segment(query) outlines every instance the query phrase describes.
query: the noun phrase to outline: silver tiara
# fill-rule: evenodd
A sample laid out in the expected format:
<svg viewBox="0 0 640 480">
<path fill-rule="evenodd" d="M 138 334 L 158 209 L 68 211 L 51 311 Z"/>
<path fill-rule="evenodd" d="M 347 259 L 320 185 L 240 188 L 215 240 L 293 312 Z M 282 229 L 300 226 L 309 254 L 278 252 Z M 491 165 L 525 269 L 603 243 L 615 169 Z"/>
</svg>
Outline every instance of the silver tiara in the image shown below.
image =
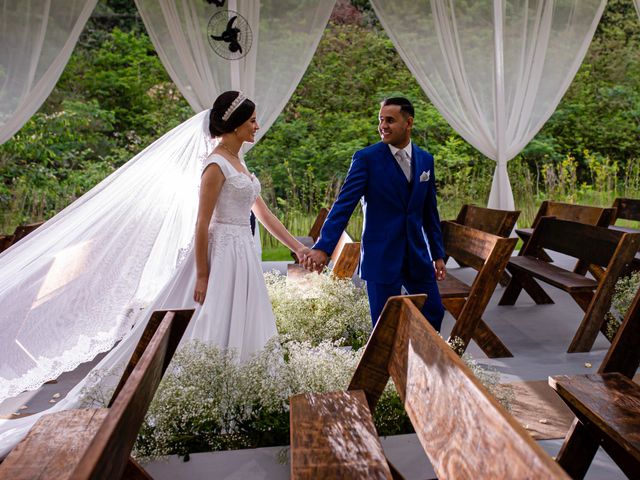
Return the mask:
<svg viewBox="0 0 640 480">
<path fill-rule="evenodd" d="M 240 91 L 238 95 L 225 112 L 223 116 L 222 115 L 222 120 L 226 122 L 237 108 L 248 98 L 241 92 Z"/>
</svg>

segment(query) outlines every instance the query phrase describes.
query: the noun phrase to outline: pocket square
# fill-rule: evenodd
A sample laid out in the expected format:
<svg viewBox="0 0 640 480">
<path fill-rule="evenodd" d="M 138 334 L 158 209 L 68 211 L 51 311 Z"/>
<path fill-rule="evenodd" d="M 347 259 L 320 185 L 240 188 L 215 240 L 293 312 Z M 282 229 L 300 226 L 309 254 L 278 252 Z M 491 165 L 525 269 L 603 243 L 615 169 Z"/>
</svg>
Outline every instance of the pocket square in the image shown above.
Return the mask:
<svg viewBox="0 0 640 480">
<path fill-rule="evenodd" d="M 430 170 L 428 171 L 423 171 L 421 175 L 420 176 L 420 182 L 425 182 L 429 181 L 430 177 Z"/>
</svg>

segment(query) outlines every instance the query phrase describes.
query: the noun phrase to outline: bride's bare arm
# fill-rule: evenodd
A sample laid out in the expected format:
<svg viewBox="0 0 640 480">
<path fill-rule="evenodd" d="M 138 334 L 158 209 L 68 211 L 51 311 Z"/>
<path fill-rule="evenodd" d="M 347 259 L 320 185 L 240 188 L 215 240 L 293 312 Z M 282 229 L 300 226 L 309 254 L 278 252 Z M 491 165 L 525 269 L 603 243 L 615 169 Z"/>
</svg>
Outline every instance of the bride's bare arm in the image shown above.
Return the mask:
<svg viewBox="0 0 640 480">
<path fill-rule="evenodd" d="M 211 218 L 221 189 L 225 179 L 220 167 L 216 164 L 210 164 L 203 173 L 201 180 L 198 211 L 195 234 L 196 286 L 194 292 L 194 300 L 202 305 L 206 295 L 209 274 L 208 255 L 208 231 Z"/>
<path fill-rule="evenodd" d="M 280 221 L 270 210 L 260 195 L 258 196 L 253 206 L 252 210 L 258 219 L 272 235 L 296 254 L 301 262 L 305 254 L 311 250 L 306 247 L 299 241 L 293 237 Z"/>
</svg>

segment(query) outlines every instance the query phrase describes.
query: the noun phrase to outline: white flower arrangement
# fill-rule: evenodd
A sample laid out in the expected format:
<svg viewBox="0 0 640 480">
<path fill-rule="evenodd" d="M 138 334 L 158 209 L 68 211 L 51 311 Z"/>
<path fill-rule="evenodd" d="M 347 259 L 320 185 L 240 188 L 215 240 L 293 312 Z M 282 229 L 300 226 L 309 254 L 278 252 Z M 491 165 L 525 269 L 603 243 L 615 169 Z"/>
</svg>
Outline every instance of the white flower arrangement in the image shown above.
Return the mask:
<svg viewBox="0 0 640 480">
<path fill-rule="evenodd" d="M 303 282 L 297 281 L 291 282 L 284 276 L 274 273 L 264 274 L 279 333 L 299 342 L 308 341 L 315 345 L 323 341 L 340 341 L 357 349 L 366 343 L 372 328 L 367 295 L 364 288 L 354 285 L 350 279 L 338 279 L 332 276 L 330 272 L 326 271 L 319 275 L 308 275 Z"/>
<path fill-rule="evenodd" d="M 371 330 L 366 292 L 349 281 L 338 280 L 327 274 L 309 276 L 312 280 L 304 285 L 307 296 L 302 295 L 300 286 L 274 274 L 267 274 L 266 279 L 281 335 L 271 340 L 264 349 L 247 362 L 239 364 L 235 353 L 199 342 L 191 342 L 176 352 L 151 405 L 134 450 L 134 455 L 142 460 L 171 454 L 188 455 L 195 452 L 277 445 L 287 445 L 289 438 L 289 399 L 292 395 L 309 392 L 324 392 L 346 389 L 365 348 L 360 348 L 367 340 Z M 393 384 L 389 382 L 377 405 L 374 418 L 379 435 L 387 435 L 411 432 L 412 427 Z M 83 393 L 85 406 L 106 404 L 124 366 L 119 366 L 112 372 L 99 372 Z M 498 373 L 489 371 L 465 354 L 462 358 L 485 386 L 508 408 L 513 393 L 500 387 Z"/>
</svg>

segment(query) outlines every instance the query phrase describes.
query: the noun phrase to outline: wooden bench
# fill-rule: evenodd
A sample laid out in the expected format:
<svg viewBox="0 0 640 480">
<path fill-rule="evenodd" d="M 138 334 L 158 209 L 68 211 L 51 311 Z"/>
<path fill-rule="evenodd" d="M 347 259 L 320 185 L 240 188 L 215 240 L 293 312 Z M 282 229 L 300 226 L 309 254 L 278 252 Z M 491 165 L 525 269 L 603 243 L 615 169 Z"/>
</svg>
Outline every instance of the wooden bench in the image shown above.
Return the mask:
<svg viewBox="0 0 640 480">
<path fill-rule="evenodd" d="M 611 220 L 611 224 L 614 228 L 633 233 L 638 232 L 638 229 L 634 229 L 627 227 L 615 226 L 616 221 L 620 219 L 624 220 L 640 222 L 640 199 L 622 198 L 615 198 L 613 205 L 615 212 Z"/>
<path fill-rule="evenodd" d="M 329 267 L 333 275 L 339 278 L 351 279 L 355 273 L 359 264 L 360 254 L 360 242 L 353 242 L 350 236 L 344 231 L 341 236 L 337 245 L 329 259 Z M 287 271 L 288 278 L 295 279 L 300 279 L 311 273 L 301 265 L 297 264 L 289 264 Z"/>
<path fill-rule="evenodd" d="M 640 365 L 640 289 L 634 299 L 596 375 L 559 376 L 549 377 L 549 383 L 576 415 L 576 417 L 557 457 L 558 463 L 575 479 L 584 478 L 600 445 L 619 466 L 629 478 L 638 478 L 640 474 L 640 386 L 632 381 L 634 375 Z"/>
<path fill-rule="evenodd" d="M 296 236 L 295 238 L 298 240 L 304 245 L 308 247 L 312 247 L 319 238 L 321 229 L 328 215 L 329 211 L 326 207 L 322 207 L 319 211 L 317 216 L 307 236 Z M 297 257 L 292 250 L 291 255 L 293 258 L 295 263 L 299 263 Z"/>
<path fill-rule="evenodd" d="M 12 245 L 13 241 L 13 235 L 0 235 L 0 253 L 4 251 L 10 247 Z"/>
<path fill-rule="evenodd" d="M 519 252 L 523 251 L 535 228 L 543 217 L 551 216 L 561 220 L 565 220 L 592 225 L 607 227 L 615 215 L 615 209 L 611 208 L 581 205 L 550 201 L 543 201 L 535 217 L 531 228 L 516 229 L 516 234 L 520 237 L 523 242 L 523 246 Z M 575 266 L 574 271 L 580 273 L 585 273 L 589 267 L 589 265 L 579 261 Z M 551 258 L 543 251 L 537 253 L 539 258 L 550 262 Z M 592 273 L 601 274 L 597 270 Z"/>
<path fill-rule="evenodd" d="M 439 281 L 438 285 L 443 304 L 456 320 L 450 338 L 459 338 L 464 351 L 472 337 L 489 357 L 513 357 L 511 353 L 498 337 L 481 318 L 505 269 L 517 242 L 517 238 L 505 238 L 449 221 L 443 221 L 442 228 L 445 253 L 463 262 L 478 271 L 471 287 L 449 272 L 444 281 Z"/>
<path fill-rule="evenodd" d="M 539 222 L 530 239 L 519 256 L 510 258 L 507 269 L 513 276 L 498 305 L 514 305 L 523 287 L 537 304 L 553 304 L 552 300 L 536 281 L 540 280 L 566 292 L 571 296 L 585 313 L 582 321 L 568 349 L 569 353 L 590 351 L 600 329 L 604 330 L 604 315 L 609 309 L 616 282 L 618 278 L 630 265 L 640 244 L 640 234 L 630 234 L 601 227 L 547 217 L 543 217 Z M 569 271 L 547 262 L 540 254 L 545 248 L 576 258 L 586 264 L 593 264 L 604 269 L 602 274 L 596 279 L 586 277 L 584 272 Z"/>
<path fill-rule="evenodd" d="M 461 207 L 460 211 L 454 222 L 458 224 L 463 225 L 495 235 L 506 238 L 510 236 L 513 229 L 520 214 L 520 211 L 511 211 L 485 208 L 470 204 L 466 204 Z"/>
<path fill-rule="evenodd" d="M 510 237 L 521 211 L 514 211 L 491 209 L 469 204 L 465 204 L 461 208 L 460 212 L 454 222 L 463 225 L 495 235 L 506 238 Z M 505 287 L 509 280 L 508 274 L 504 272 L 499 282 Z M 453 257 L 461 267 L 468 267 L 460 258 Z"/>
<path fill-rule="evenodd" d="M 37 421 L 26 437 L 10 453 L 0 466 L 0 477 L 15 480 L 40 479 L 70 479 L 79 480 L 90 479 L 151 478 L 130 456 L 142 422 L 160 381 L 180 341 L 194 310 L 158 311 L 153 313 L 113 395 L 107 408 L 68 410 L 45 415 Z"/>
<path fill-rule="evenodd" d="M 386 459 L 372 422 L 372 413 L 388 381 L 391 377 L 419 439 L 439 478 L 502 479 L 526 478 L 545 479 L 567 479 L 566 474 L 533 440 L 520 424 L 503 409 L 428 322 L 420 311 L 426 297 L 422 295 L 389 298 L 346 392 L 298 395 L 291 398 L 291 479 L 327 478 L 372 479 L 403 478 Z"/>
<path fill-rule="evenodd" d="M 9 235 L 0 235 L 0 252 L 4 251 L 41 226 L 45 222 L 38 222 L 36 223 L 20 225 L 16 228 L 13 234 Z"/>
</svg>

